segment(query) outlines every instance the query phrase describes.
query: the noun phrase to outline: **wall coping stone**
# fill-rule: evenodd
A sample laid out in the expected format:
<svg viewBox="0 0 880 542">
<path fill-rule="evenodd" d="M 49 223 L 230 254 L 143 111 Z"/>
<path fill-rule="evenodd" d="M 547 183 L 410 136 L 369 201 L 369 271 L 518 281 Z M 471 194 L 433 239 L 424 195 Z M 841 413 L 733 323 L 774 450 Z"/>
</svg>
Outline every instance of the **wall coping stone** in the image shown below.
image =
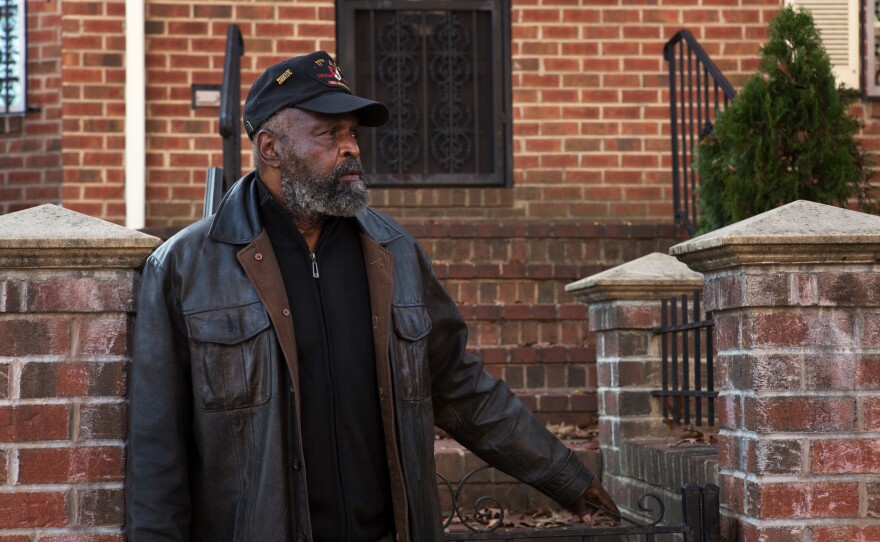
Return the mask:
<svg viewBox="0 0 880 542">
<path fill-rule="evenodd" d="M 682 294 L 689 294 L 702 286 L 703 275 L 692 270 L 685 264 L 673 257 L 659 252 L 655 252 L 564 286 L 567 293 L 572 293 L 578 300 L 588 303 L 594 303 L 613 300 L 659 300 Z"/>
<path fill-rule="evenodd" d="M 799 200 L 676 245 L 670 248 L 669 253 L 701 273 L 744 265 L 814 264 L 821 263 L 870 264 L 880 263 L 880 217 L 846 209 L 803 200 Z"/>
<path fill-rule="evenodd" d="M 0 216 L 0 268 L 12 269 L 21 268 L 136 268 L 161 242 L 158 238 L 115 224 L 50 204 L 46 204 Z"/>
</svg>

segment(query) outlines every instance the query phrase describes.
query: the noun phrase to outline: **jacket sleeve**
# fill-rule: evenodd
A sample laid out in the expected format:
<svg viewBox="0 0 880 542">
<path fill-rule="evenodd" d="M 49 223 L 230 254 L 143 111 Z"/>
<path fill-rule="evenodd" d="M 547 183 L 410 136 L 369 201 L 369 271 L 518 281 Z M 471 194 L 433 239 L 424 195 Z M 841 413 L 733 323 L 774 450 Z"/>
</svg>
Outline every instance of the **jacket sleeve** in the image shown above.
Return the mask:
<svg viewBox="0 0 880 542">
<path fill-rule="evenodd" d="M 466 352 L 467 328 L 454 303 L 436 279 L 426 255 L 421 251 L 422 273 L 426 278 L 425 300 L 432 324 L 428 347 L 431 370 L 432 394 L 436 424 L 489 464 L 543 492 L 563 506 L 568 506 L 584 493 L 594 477 L 577 456 L 560 442 L 510 390 L 506 384 L 488 374 L 478 358 Z"/>
<path fill-rule="evenodd" d="M 188 475 L 191 417 L 191 392 L 188 347 L 179 305 L 173 295 L 169 279 L 155 257 L 149 257 L 143 270 L 136 320 L 129 388 L 130 392 L 130 411 L 126 495 L 126 526 L 129 542 L 188 541 L 191 510 Z"/>
</svg>

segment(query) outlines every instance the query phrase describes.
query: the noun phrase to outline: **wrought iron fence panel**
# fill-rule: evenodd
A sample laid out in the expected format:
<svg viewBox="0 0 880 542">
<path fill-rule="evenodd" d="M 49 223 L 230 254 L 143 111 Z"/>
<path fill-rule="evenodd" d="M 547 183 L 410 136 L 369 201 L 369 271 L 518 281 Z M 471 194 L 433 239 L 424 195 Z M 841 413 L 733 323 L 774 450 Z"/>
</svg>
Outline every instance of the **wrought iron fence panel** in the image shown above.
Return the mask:
<svg viewBox="0 0 880 542">
<path fill-rule="evenodd" d="M 661 397 L 663 418 L 677 424 L 702 426 L 704 417 L 703 406 L 707 406 L 705 418 L 709 426 L 714 426 L 714 401 L 718 394 L 714 387 L 714 345 L 713 341 L 714 323 L 710 312 L 705 312 L 701 320 L 700 292 L 695 290 L 691 301 L 686 295 L 661 301 L 661 325 L 653 328 L 653 334 L 661 336 L 661 375 L 662 389 L 653 391 L 652 395 Z"/>
</svg>

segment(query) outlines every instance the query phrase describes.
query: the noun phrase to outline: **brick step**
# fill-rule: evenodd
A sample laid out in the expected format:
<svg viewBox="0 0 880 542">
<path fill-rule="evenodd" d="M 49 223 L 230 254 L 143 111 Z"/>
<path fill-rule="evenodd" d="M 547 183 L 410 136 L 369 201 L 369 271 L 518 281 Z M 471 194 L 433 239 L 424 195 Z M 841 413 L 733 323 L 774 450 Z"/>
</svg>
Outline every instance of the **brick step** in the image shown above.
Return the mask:
<svg viewBox="0 0 880 542">
<path fill-rule="evenodd" d="M 544 508 L 558 509 L 559 505 L 538 491 L 495 469 L 491 468 L 475 474 L 464 484 L 460 504 L 465 513 L 473 511 L 474 502 L 481 496 L 492 496 L 504 505 L 506 510 L 519 512 L 532 511 Z M 435 456 L 437 472 L 449 482 L 454 490 L 466 474 L 485 463 L 452 439 L 437 439 L 435 443 Z M 601 473 L 601 459 L 600 454 L 594 443 L 584 440 L 565 440 L 564 443 L 577 454 L 589 469 L 596 473 Z M 438 476 L 438 482 L 441 505 L 444 515 L 448 515 L 451 508 L 451 493 Z"/>
</svg>

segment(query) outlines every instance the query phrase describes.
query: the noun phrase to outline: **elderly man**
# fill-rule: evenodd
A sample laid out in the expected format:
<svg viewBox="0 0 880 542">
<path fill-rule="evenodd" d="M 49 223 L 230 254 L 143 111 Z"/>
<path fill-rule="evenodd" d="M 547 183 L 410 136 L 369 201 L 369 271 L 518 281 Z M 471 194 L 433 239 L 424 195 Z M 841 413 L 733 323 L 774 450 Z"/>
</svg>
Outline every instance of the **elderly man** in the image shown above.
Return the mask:
<svg viewBox="0 0 880 542">
<path fill-rule="evenodd" d="M 255 169 L 232 187 L 214 216 L 192 225 L 165 243 L 145 263 L 138 309 L 131 380 L 131 416 L 128 467 L 127 525 L 130 542 L 173 540 L 257 542 L 305 541 L 433 541 L 442 539 L 432 442 L 435 423 L 495 467 L 527 482 L 583 517 L 596 510 L 592 503 L 616 511 L 614 503 L 579 459 L 552 436 L 506 387 L 485 372 L 480 361 L 466 352 L 466 325 L 434 275 L 428 257 L 409 233 L 392 219 L 368 207 L 358 144 L 359 126 L 379 126 L 389 118 L 385 105 L 353 95 L 336 62 L 322 51 L 270 66 L 252 85 L 244 107 L 244 123 L 253 145 Z"/>
</svg>

